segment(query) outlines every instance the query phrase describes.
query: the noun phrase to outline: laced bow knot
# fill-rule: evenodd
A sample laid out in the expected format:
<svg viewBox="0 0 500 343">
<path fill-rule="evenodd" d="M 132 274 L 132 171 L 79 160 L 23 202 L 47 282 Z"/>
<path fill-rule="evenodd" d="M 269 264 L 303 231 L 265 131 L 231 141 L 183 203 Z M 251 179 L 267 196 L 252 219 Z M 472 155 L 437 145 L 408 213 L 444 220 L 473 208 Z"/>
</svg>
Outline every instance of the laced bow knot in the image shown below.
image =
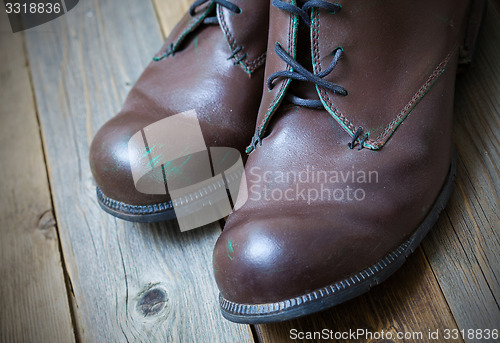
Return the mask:
<svg viewBox="0 0 500 343">
<path fill-rule="evenodd" d="M 275 47 L 275 51 L 277 55 L 291 67 L 291 70 L 279 71 L 272 74 L 267 80 L 267 86 L 270 91 L 274 86 L 274 81 L 279 78 L 284 78 L 313 83 L 320 87 L 342 96 L 348 95 L 347 90 L 343 87 L 332 82 L 323 79 L 332 72 L 342 55 L 343 51 L 342 47 L 338 47 L 332 52 L 333 58 L 329 66 L 325 70 L 315 74 L 306 69 L 286 52 L 277 41 Z M 332 14 L 338 13 L 343 6 L 323 0 L 312 0 L 302 1 L 301 6 L 288 3 L 282 0 L 273 0 L 273 6 L 297 15 L 310 27 L 311 23 L 309 17 L 308 11 L 313 8 L 319 8 L 327 10 Z M 287 92 L 286 99 L 292 104 L 315 109 L 320 109 L 324 108 L 322 100 L 303 99 Z"/>
<path fill-rule="evenodd" d="M 279 42 L 275 42 L 275 49 L 276 55 L 284 61 L 290 68 L 271 74 L 266 81 L 267 89 L 272 90 L 275 86 L 276 79 L 284 79 L 310 82 L 337 95 L 347 96 L 348 92 L 345 88 L 330 81 L 323 79 L 333 71 L 337 64 L 343 53 L 343 47 L 337 47 L 332 51 L 333 58 L 328 67 L 324 70 L 316 74 L 311 72 L 296 60 L 283 48 Z M 342 8 L 341 5 L 328 2 L 324 0 L 312 0 L 302 1 L 300 6 L 288 3 L 282 0 L 273 0 L 271 4 L 275 7 L 299 16 L 304 23 L 310 28 L 311 22 L 309 10 L 314 8 L 318 8 L 326 10 L 333 14 L 340 12 Z M 314 109 L 323 109 L 326 107 L 321 100 L 307 99 L 303 99 L 287 92 L 285 96 L 288 102 L 296 105 Z M 349 148 L 353 149 L 358 139 L 360 144 L 359 151 L 363 148 L 365 142 L 368 138 L 368 133 L 362 135 L 363 130 L 360 126 L 354 134 L 352 141 L 348 144 Z M 262 144 L 261 137 L 264 130 L 257 130 L 247 151 L 250 152 L 256 149 L 258 143 Z"/>
<path fill-rule="evenodd" d="M 273 89 L 275 85 L 274 81 L 280 78 L 284 78 L 313 83 L 320 87 L 342 96 L 348 95 L 347 90 L 343 87 L 332 82 L 323 79 L 332 72 L 342 55 L 343 51 L 342 47 L 338 47 L 332 52 L 333 58 L 328 67 L 324 70 L 316 74 L 311 72 L 305 68 L 285 51 L 277 41 L 275 47 L 276 54 L 291 67 L 291 70 L 278 71 L 270 75 L 266 83 L 269 90 Z M 342 9 L 341 5 L 328 2 L 324 0 L 309 0 L 302 2 L 301 6 L 291 4 L 281 0 L 273 0 L 273 6 L 297 15 L 310 27 L 310 21 L 308 11 L 313 8 L 319 8 L 327 10 L 332 14 L 337 13 Z M 310 108 L 320 109 L 324 107 L 321 100 L 303 99 L 287 92 L 286 99 L 293 104 Z"/>
</svg>

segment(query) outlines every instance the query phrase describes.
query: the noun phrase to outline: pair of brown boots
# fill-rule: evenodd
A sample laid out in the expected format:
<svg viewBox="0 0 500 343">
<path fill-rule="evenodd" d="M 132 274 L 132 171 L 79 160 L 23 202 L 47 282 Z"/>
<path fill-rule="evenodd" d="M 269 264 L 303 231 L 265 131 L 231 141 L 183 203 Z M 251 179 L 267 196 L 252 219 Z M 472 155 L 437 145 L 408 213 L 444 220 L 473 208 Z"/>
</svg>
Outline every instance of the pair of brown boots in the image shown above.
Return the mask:
<svg viewBox="0 0 500 343">
<path fill-rule="evenodd" d="M 146 69 L 130 93 L 121 112 L 100 129 L 91 145 L 90 164 L 96 181 L 99 202 L 107 212 L 124 219 L 148 222 L 175 218 L 172 200 L 168 194 L 145 194 L 138 191 L 134 182 L 128 145 L 132 136 L 159 120 L 194 109 L 207 147 L 233 147 L 249 155 L 245 166 L 246 182 L 240 192 L 246 196 L 229 217 L 214 252 L 214 273 L 221 293 L 220 302 L 223 315 L 230 320 L 245 323 L 259 323 L 284 320 L 319 311 L 362 294 L 397 270 L 434 224 L 450 195 L 455 166 L 452 143 L 452 120 L 454 85 L 458 65 L 470 62 L 485 4 L 484 0 L 367 1 L 283 0 L 198 0 L 173 31 L 155 59 Z M 151 153 L 154 147 L 146 147 L 144 153 Z"/>
</svg>

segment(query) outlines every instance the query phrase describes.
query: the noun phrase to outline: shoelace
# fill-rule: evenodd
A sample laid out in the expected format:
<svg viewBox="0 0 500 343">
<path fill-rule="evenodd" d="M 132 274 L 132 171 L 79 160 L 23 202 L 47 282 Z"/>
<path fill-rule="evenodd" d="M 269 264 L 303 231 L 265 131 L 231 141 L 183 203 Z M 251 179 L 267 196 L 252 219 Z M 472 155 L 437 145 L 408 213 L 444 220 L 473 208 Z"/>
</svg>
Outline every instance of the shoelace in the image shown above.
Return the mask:
<svg viewBox="0 0 500 343">
<path fill-rule="evenodd" d="M 195 13 L 197 7 L 209 1 L 212 1 L 212 3 L 218 4 L 228 9 L 234 13 L 237 14 L 241 13 L 241 9 L 234 4 L 226 0 L 196 0 L 191 6 L 189 10 L 190 15 L 193 16 L 197 13 Z M 208 17 L 206 17 L 203 21 L 204 24 L 211 25 L 218 25 L 219 23 L 218 19 L 216 15 Z M 235 58 L 238 53 L 245 48 L 242 46 L 238 46 L 227 59 L 228 60 Z M 248 52 L 239 57 L 234 60 L 234 65 L 236 65 L 244 60 L 248 57 Z"/>
<path fill-rule="evenodd" d="M 274 81 L 279 78 L 285 78 L 303 81 L 311 82 L 335 93 L 339 95 L 346 96 L 348 93 L 346 89 L 332 82 L 322 79 L 332 72 L 343 53 L 343 49 L 339 47 L 332 52 L 333 58 L 328 68 L 318 74 L 314 74 L 309 71 L 294 59 L 283 49 L 281 45 L 277 42 L 275 45 L 275 53 L 292 68 L 292 70 L 278 71 L 269 76 L 267 80 L 267 86 L 270 91 L 274 86 Z M 308 11 L 313 8 L 320 8 L 325 9 L 333 13 L 337 13 L 341 10 L 341 6 L 337 4 L 333 4 L 323 0 L 309 0 L 304 2 L 301 7 L 287 3 L 281 0 L 273 0 L 273 6 L 286 11 L 297 14 L 309 27 L 311 23 L 309 17 Z M 324 107 L 320 100 L 303 99 L 292 94 L 288 93 L 285 98 L 295 105 L 312 108 L 320 109 Z"/>
<path fill-rule="evenodd" d="M 285 70 L 276 72 L 270 75 L 267 81 L 267 86 L 269 90 L 274 89 L 274 81 L 279 78 L 285 78 L 303 81 L 311 82 L 340 95 L 346 96 L 348 93 L 346 89 L 334 83 L 323 79 L 326 76 L 334 69 L 343 51 L 341 47 L 336 48 L 333 52 L 333 58 L 328 68 L 318 74 L 314 74 L 309 71 L 294 59 L 283 49 L 278 41 L 275 45 L 275 53 L 293 69 L 291 71 Z M 314 100 L 302 99 L 293 95 L 290 96 L 293 97 L 292 103 L 306 107 L 323 108 L 323 106 L 320 100 Z"/>
<path fill-rule="evenodd" d="M 332 82 L 322 79 L 332 72 L 343 53 L 343 49 L 339 47 L 332 52 L 333 58 L 328 68 L 318 74 L 314 74 L 305 68 L 285 51 L 278 41 L 275 45 L 275 53 L 292 68 L 291 70 L 279 71 L 272 74 L 267 80 L 267 86 L 270 91 L 275 86 L 274 81 L 280 78 L 284 78 L 302 81 L 311 82 L 323 88 L 342 96 L 348 95 L 347 90 L 343 87 Z M 309 10 L 313 8 L 319 8 L 327 10 L 332 14 L 338 13 L 341 9 L 341 5 L 335 4 L 322 0 L 310 0 L 303 2 L 301 6 L 293 5 L 281 0 L 273 0 L 272 4 L 277 8 L 296 14 L 301 18 L 309 28 L 311 25 Z M 321 100 L 303 99 L 288 92 L 285 97 L 287 101 L 295 105 L 317 109 L 325 109 Z M 352 138 L 352 141 L 347 145 L 352 150 L 361 136 L 359 151 L 363 148 L 363 143 L 367 140 L 368 134 L 362 135 L 363 128 L 359 127 Z M 262 144 L 258 129 L 252 140 L 251 146 L 255 149 L 257 143 Z"/>
<path fill-rule="evenodd" d="M 209 1 L 213 4 L 217 4 L 228 9 L 234 13 L 238 14 L 241 13 L 241 9 L 239 7 L 227 0 L 197 0 L 190 6 L 189 13 L 192 17 L 196 15 L 196 8 Z M 173 56 L 177 50 L 174 47 L 174 43 L 171 43 L 167 50 L 161 55 L 153 58 L 154 61 L 159 61 L 171 55 Z M 218 25 L 219 23 L 216 15 L 208 17 L 204 17 L 203 23 L 207 25 Z M 248 56 L 247 53 L 235 61 L 235 65 L 240 62 Z M 242 46 L 241 49 L 237 51 L 228 58 L 228 60 L 235 57 L 236 53 L 240 51 L 244 48 Z"/>
<path fill-rule="evenodd" d="M 275 7 L 295 14 L 299 15 L 302 20 L 310 27 L 311 23 L 310 18 L 308 11 L 314 7 L 317 8 L 321 8 L 327 10 L 332 14 L 338 13 L 342 9 L 342 5 L 330 3 L 322 0 L 309 0 L 304 2 L 301 7 L 294 5 L 288 3 L 281 0 L 273 0 L 272 4 Z"/>
<path fill-rule="evenodd" d="M 189 13 L 192 17 L 196 15 L 196 8 L 201 5 L 209 1 L 211 1 L 211 3 L 219 4 L 219 5 L 228 9 L 234 13 L 238 14 L 241 13 L 241 9 L 237 6 L 229 1 L 225 0 L 197 0 L 190 6 Z M 212 16 L 204 19 L 203 23 L 209 25 L 214 24 L 218 24 L 218 20 L 216 16 Z"/>
</svg>

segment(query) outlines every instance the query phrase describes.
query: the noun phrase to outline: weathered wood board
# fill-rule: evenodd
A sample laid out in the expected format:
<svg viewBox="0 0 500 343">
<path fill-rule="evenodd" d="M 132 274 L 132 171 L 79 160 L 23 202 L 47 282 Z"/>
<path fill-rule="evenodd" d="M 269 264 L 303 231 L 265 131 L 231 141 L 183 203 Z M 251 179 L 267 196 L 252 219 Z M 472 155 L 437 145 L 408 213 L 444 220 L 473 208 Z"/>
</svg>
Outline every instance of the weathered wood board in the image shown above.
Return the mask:
<svg viewBox="0 0 500 343">
<path fill-rule="evenodd" d="M 0 274 L 0 342 L 74 342 L 74 335 L 59 248 L 58 237 L 53 216 L 49 185 L 47 177 L 35 107 L 23 43 L 23 33 L 13 34 L 9 26 L 6 13 L 0 12 L 0 82 L 2 86 L 0 94 Z"/>
<path fill-rule="evenodd" d="M 99 127 L 116 113 L 134 81 L 161 45 L 163 40 L 152 3 L 132 0 L 82 1 L 71 12 L 42 27 L 26 32 L 27 47 L 40 119 L 62 248 L 73 292 L 72 296 L 79 339 L 92 342 L 145 341 L 192 342 L 253 342 L 249 326 L 236 325 L 223 319 L 217 307 L 217 291 L 211 269 L 212 252 L 215 241 L 220 232 L 218 224 L 181 234 L 174 224 L 143 225 L 128 223 L 114 218 L 104 213 L 96 203 L 95 188 L 88 164 L 88 152 L 91 139 Z"/>
<path fill-rule="evenodd" d="M 187 13 L 193 1 L 187 0 L 176 0 L 167 2 L 162 0 L 151 0 L 153 1 L 161 28 L 165 38 L 185 13 Z"/>
</svg>

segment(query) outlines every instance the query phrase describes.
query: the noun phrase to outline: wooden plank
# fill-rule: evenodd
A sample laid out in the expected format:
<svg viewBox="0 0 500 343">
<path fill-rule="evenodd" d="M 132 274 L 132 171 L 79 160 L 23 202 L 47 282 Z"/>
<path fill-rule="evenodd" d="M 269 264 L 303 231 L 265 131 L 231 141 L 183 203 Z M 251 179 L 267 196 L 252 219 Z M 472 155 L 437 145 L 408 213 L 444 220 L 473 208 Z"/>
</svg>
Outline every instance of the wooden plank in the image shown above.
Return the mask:
<svg viewBox="0 0 500 343">
<path fill-rule="evenodd" d="M 500 329 L 500 201 L 500 49 L 500 4 L 494 1 L 490 1 L 475 56 L 475 60 L 468 73 L 458 78 L 456 94 L 454 132 L 459 159 L 455 191 L 444 215 L 423 245 L 438 280 L 458 324 L 461 329 Z M 477 341 L 472 337 L 466 341 L 473 342 Z"/>
<path fill-rule="evenodd" d="M 188 11 L 193 1 L 189 0 L 176 0 L 167 2 L 162 0 L 153 0 L 160 24 L 165 37 L 167 36 L 177 23 L 182 16 Z"/>
<path fill-rule="evenodd" d="M 218 292 L 213 277 L 211 264 L 213 247 L 220 232 L 218 224 L 181 234 L 173 223 L 144 225 L 125 222 L 104 213 L 97 204 L 94 185 L 87 160 L 91 139 L 99 127 L 117 112 L 133 82 L 163 43 L 152 2 L 127 0 L 120 1 L 104 0 L 100 1 L 81 1 L 73 11 L 41 28 L 27 31 L 27 45 L 40 117 L 62 246 L 74 294 L 73 298 L 78 332 L 82 341 L 101 342 L 139 341 L 144 342 L 253 342 L 249 326 L 236 325 L 224 320 L 220 314 L 217 303 Z"/>
<path fill-rule="evenodd" d="M 71 342 L 75 340 L 62 266 L 55 220 L 53 215 L 49 188 L 36 113 L 23 44 L 23 33 L 11 33 L 6 14 L 2 12 L 0 16 L 0 80 L 2 87 L 0 94 L 0 176 L 0 277 L 0 342 Z"/>
</svg>

